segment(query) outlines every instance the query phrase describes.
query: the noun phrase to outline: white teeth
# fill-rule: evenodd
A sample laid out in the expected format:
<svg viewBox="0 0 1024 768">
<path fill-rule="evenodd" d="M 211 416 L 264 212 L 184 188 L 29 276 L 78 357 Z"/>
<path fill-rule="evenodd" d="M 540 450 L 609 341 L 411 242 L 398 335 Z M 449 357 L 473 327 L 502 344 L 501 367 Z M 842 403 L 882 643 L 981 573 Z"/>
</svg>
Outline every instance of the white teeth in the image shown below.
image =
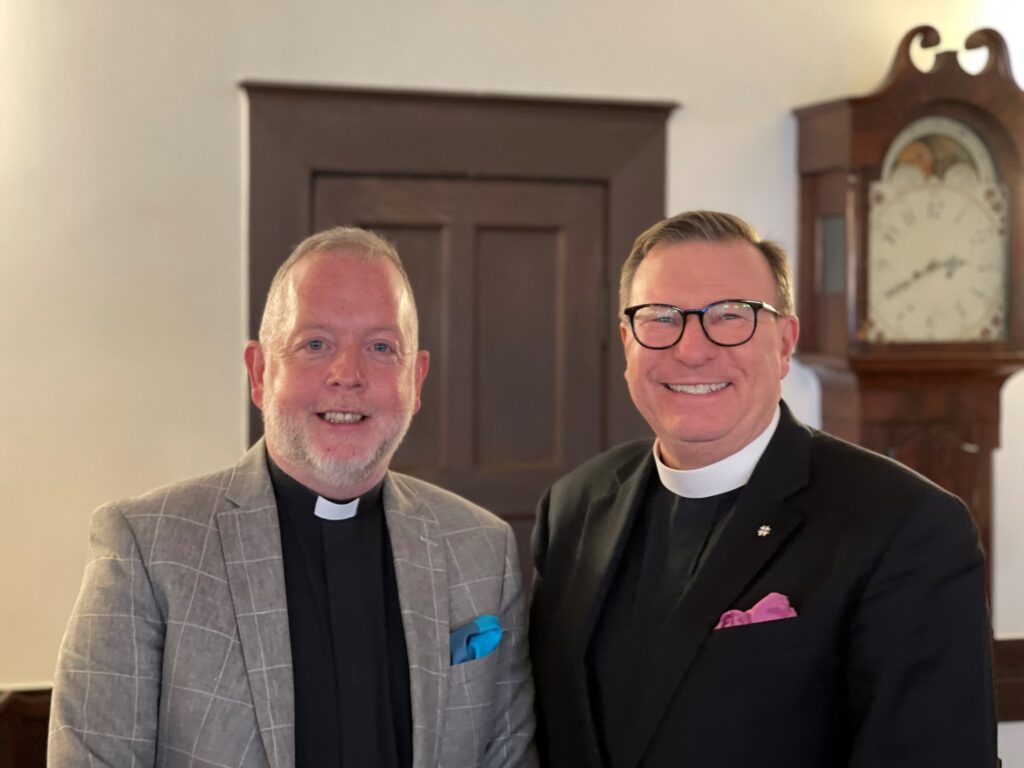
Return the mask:
<svg viewBox="0 0 1024 768">
<path fill-rule="evenodd" d="M 681 393 L 696 395 L 703 395 L 719 391 L 725 388 L 729 384 L 725 383 L 717 383 L 713 384 L 699 384 L 695 385 L 665 384 L 671 391 Z"/>
<path fill-rule="evenodd" d="M 343 423 L 347 424 L 356 423 L 360 421 L 365 417 L 361 414 L 352 412 L 325 412 L 321 414 L 323 419 L 334 424 L 339 424 Z"/>
</svg>

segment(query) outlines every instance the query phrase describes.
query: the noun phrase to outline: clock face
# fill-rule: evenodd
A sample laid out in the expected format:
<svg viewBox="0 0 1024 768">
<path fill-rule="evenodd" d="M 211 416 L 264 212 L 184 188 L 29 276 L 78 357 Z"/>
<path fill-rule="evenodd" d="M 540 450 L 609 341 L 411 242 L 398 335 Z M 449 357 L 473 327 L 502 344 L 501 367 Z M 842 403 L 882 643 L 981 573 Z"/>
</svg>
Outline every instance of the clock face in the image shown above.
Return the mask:
<svg viewBox="0 0 1024 768">
<path fill-rule="evenodd" d="M 932 117 L 914 122 L 897 137 L 886 156 L 882 179 L 871 186 L 868 255 L 868 317 L 861 337 L 873 342 L 970 342 L 995 341 L 1005 337 L 1007 253 L 1006 240 L 1006 192 L 996 181 L 992 160 L 980 139 L 968 127 L 944 117 Z"/>
</svg>

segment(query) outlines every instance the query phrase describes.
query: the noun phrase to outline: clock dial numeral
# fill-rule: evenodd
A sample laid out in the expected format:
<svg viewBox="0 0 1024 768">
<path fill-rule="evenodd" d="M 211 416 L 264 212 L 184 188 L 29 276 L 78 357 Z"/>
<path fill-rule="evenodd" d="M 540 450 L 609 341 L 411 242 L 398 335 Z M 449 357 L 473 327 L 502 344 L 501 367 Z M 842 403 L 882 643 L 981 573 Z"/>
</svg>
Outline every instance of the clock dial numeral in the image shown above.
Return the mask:
<svg viewBox="0 0 1024 768">
<path fill-rule="evenodd" d="M 972 231 L 968 238 L 968 242 L 970 246 L 974 247 L 982 245 L 992 234 L 991 229 L 985 229 L 979 228 Z"/>
</svg>

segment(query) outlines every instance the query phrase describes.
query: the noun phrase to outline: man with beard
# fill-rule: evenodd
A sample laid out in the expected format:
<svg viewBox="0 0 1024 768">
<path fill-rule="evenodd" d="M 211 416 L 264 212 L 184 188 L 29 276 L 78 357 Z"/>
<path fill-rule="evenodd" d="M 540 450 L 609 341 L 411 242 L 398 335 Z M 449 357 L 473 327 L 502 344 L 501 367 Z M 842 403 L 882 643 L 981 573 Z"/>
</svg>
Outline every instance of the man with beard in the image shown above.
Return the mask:
<svg viewBox="0 0 1024 768">
<path fill-rule="evenodd" d="M 111 765 L 327 766 L 399 768 L 458 765 L 513 766 L 533 764 L 531 684 L 525 646 L 522 591 L 513 535 L 506 524 L 462 498 L 387 468 L 416 411 L 430 356 L 418 348 L 416 308 L 408 279 L 393 246 L 364 229 L 338 228 L 309 237 L 281 266 L 270 287 L 259 337 L 244 350 L 252 397 L 264 414 L 265 436 L 231 469 L 100 508 L 93 519 L 91 560 L 61 651 L 54 690 L 49 748 L 50 766 Z"/>
</svg>

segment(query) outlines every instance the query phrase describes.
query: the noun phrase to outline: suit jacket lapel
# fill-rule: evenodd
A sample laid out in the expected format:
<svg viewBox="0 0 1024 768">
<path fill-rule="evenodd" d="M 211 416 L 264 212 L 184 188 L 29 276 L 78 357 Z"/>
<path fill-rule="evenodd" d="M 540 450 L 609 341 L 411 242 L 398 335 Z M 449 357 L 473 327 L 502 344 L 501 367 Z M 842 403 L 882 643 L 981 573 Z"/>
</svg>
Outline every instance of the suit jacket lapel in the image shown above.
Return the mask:
<svg viewBox="0 0 1024 768">
<path fill-rule="evenodd" d="M 651 640 L 650 651 L 641 662 L 639 679 L 644 687 L 641 705 L 623 715 L 633 720 L 633 742 L 628 750 L 627 766 L 636 765 L 702 644 L 717 622 L 799 525 L 804 515 L 800 503 L 785 500 L 807 484 L 810 437 L 805 427 L 794 420 L 783 403 L 782 416 L 778 428 L 749 481 L 737 500 L 735 508 L 715 547 L 710 551 L 690 589 L 666 622 L 665 630 Z M 770 535 L 758 536 L 760 526 L 769 526 Z"/>
<path fill-rule="evenodd" d="M 252 447 L 236 467 L 225 494 L 228 504 L 216 516 L 241 646 L 264 750 L 273 768 L 292 768 L 294 764 L 294 686 L 280 534 L 276 503 L 267 467 L 263 440 Z"/>
<path fill-rule="evenodd" d="M 637 515 L 654 469 L 653 454 L 647 453 L 641 461 L 618 469 L 609 493 L 593 502 L 585 517 L 578 548 L 579 555 L 567 582 L 563 607 L 560 613 L 560 633 L 564 635 L 568 663 L 559 665 L 570 678 L 569 687 L 581 694 L 571 697 L 579 709 L 573 719 L 582 726 L 591 766 L 601 764 L 596 728 L 593 719 L 586 663 L 587 654 L 599 615 L 632 525 Z"/>
<path fill-rule="evenodd" d="M 447 702 L 447 674 L 450 658 L 449 600 L 445 545 L 434 511 L 422 503 L 403 485 L 401 477 L 388 473 L 384 487 L 384 508 L 391 543 L 409 663 L 409 675 L 413 728 L 413 768 L 426 768 L 437 764 L 443 713 Z"/>
</svg>

